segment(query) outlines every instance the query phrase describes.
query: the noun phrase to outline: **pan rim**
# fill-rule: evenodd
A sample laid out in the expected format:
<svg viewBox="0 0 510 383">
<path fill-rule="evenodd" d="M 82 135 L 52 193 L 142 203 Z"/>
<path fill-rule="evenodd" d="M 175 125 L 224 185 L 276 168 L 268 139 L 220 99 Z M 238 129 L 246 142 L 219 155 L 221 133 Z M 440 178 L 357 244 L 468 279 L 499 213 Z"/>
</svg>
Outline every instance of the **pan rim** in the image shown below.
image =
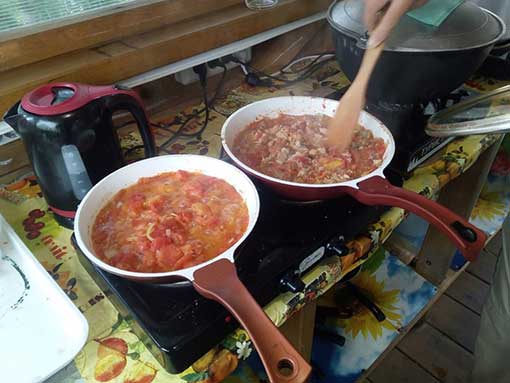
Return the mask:
<svg viewBox="0 0 510 383">
<path fill-rule="evenodd" d="M 278 96 L 256 101 L 246 105 L 230 115 L 224 123 L 221 132 L 221 142 L 225 151 L 234 162 L 246 172 L 264 180 L 275 183 L 297 188 L 322 189 L 345 187 L 358 188 L 356 184 L 375 176 L 381 176 L 385 178 L 383 171 L 393 159 L 395 151 L 395 142 L 392 134 L 386 125 L 379 119 L 365 110 L 361 111 L 360 120 L 368 117 L 377 123 L 385 135 L 385 140 L 387 147 L 381 164 L 371 172 L 361 177 L 338 183 L 320 184 L 308 184 L 289 181 L 270 176 L 256 170 L 247 165 L 236 156 L 233 153 L 226 140 L 226 133 L 235 118 L 244 111 L 262 103 L 268 103 L 273 101 L 286 99 L 293 100 L 313 100 L 314 102 L 333 103 L 338 105 L 338 101 L 321 97 L 309 96 Z M 276 111 L 275 108 L 270 111 Z M 367 129 L 371 129 L 363 125 Z"/>
<path fill-rule="evenodd" d="M 74 223 L 74 231 L 77 243 L 79 248 L 88 259 L 97 266 L 106 271 L 112 274 L 133 280 L 144 281 L 153 281 L 158 280 L 163 281 L 170 278 L 193 281 L 193 272 L 221 259 L 227 259 L 234 262 L 234 252 L 246 239 L 252 231 L 258 219 L 260 210 L 260 199 L 256 187 L 246 174 L 234 166 L 216 158 L 192 154 L 170 154 L 168 155 L 158 156 L 145 159 L 136 162 L 125 166 L 108 175 L 91 188 L 78 207 Z M 228 167 L 230 171 L 237 173 L 243 179 L 250 190 L 250 195 L 254 197 L 254 204 L 252 213 L 249 209 L 250 218 L 248 225 L 242 236 L 230 247 L 222 253 L 211 259 L 194 266 L 172 271 L 152 273 L 146 272 L 138 272 L 126 270 L 110 265 L 99 258 L 93 252 L 86 244 L 82 237 L 82 233 L 80 230 L 80 216 L 90 213 L 83 212 L 86 207 L 86 201 L 95 193 L 115 176 L 122 172 L 126 172 L 130 167 L 141 166 L 140 163 L 147 163 L 174 158 L 194 158 L 204 161 L 218 162 Z M 225 181 L 234 187 L 236 186 L 230 181 L 222 177 L 217 177 Z M 242 196 L 249 210 L 248 196 Z M 94 218 L 98 215 L 98 210 L 92 213 Z M 171 169 L 167 172 L 177 171 L 179 169 Z M 161 172 L 147 175 L 150 176 L 162 173 Z M 91 235 L 88 229 L 86 235 Z"/>
</svg>

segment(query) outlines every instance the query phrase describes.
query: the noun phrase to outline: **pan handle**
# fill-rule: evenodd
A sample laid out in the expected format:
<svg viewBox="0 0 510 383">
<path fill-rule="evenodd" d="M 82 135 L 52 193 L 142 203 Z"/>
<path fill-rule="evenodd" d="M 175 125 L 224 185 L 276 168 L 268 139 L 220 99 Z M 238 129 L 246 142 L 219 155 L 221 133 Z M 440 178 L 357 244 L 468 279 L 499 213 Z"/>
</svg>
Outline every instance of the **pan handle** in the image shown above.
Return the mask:
<svg viewBox="0 0 510 383">
<path fill-rule="evenodd" d="M 294 348 L 268 317 L 239 279 L 234 264 L 226 259 L 221 259 L 194 272 L 194 286 L 198 293 L 207 298 L 219 302 L 230 311 L 247 331 L 264 365 L 270 381 L 274 383 L 304 383 L 311 372 L 311 367 Z"/>
<path fill-rule="evenodd" d="M 359 201 L 367 205 L 385 205 L 399 207 L 414 213 L 426 220 L 446 235 L 457 247 L 467 260 L 471 261 L 475 261 L 485 244 L 486 240 L 486 234 L 466 220 L 440 204 L 421 195 L 392 185 L 389 181 L 382 177 L 378 176 L 374 176 L 361 182 L 357 185 L 359 189 L 350 188 L 345 191 Z"/>
</svg>

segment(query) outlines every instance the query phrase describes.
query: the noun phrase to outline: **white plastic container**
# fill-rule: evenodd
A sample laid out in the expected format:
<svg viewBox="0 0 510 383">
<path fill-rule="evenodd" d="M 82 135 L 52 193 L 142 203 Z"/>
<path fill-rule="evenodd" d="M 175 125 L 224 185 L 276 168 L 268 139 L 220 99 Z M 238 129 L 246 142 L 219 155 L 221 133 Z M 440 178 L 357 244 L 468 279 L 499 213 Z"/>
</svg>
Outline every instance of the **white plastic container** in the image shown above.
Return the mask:
<svg viewBox="0 0 510 383">
<path fill-rule="evenodd" d="M 24 383 L 42 382 L 70 363 L 85 344 L 88 333 L 88 324 L 85 318 L 63 291 L 40 264 L 2 216 L 0 215 L 0 372 L 0 382 Z"/>
</svg>

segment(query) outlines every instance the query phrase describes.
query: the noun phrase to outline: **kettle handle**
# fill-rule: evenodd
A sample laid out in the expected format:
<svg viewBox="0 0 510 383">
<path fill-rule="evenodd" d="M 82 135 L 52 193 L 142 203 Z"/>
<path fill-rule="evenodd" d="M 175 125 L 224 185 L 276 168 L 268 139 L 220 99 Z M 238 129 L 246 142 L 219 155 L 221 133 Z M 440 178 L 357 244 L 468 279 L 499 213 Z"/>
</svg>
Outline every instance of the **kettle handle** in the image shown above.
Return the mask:
<svg viewBox="0 0 510 383">
<path fill-rule="evenodd" d="M 111 92 L 104 96 L 105 105 L 109 112 L 110 119 L 116 110 L 127 110 L 133 115 L 136 121 L 144 146 L 146 158 L 155 156 L 157 154 L 153 136 L 150 129 L 150 125 L 144 109 L 142 101 L 137 93 L 129 88 L 116 85 L 111 88 Z"/>
<path fill-rule="evenodd" d="M 17 102 L 7 110 L 3 116 L 3 120 L 18 133 L 18 128 L 17 124 L 19 117 L 18 111 L 21 101 Z"/>
</svg>

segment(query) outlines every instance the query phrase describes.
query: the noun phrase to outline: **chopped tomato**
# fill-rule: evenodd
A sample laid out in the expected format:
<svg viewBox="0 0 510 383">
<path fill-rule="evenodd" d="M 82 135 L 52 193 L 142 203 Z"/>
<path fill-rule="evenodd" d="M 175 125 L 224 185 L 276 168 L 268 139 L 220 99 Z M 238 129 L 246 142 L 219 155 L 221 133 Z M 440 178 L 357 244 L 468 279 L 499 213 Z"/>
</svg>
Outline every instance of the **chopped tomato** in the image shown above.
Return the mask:
<svg viewBox="0 0 510 383">
<path fill-rule="evenodd" d="M 220 179 L 197 173 L 180 171 L 161 174 L 153 177 L 143 178 L 136 184 L 120 191 L 105 205 L 96 218 L 92 231 L 92 239 L 95 252 L 99 258 L 111 265 L 127 270 L 143 272 L 154 272 L 171 271 L 199 264 L 221 254 L 241 238 L 248 225 L 248 209 L 241 196 L 231 185 Z"/>
<path fill-rule="evenodd" d="M 132 209 L 136 212 L 140 212 L 144 208 L 145 196 L 141 194 L 136 193 L 131 196 L 128 202 L 130 208 Z"/>
<path fill-rule="evenodd" d="M 192 266 L 195 264 L 194 259 L 192 255 L 183 255 L 175 264 L 175 269 L 180 269 Z"/>
<path fill-rule="evenodd" d="M 156 237 L 152 242 L 150 249 L 154 252 L 155 252 L 166 246 L 170 244 L 170 240 L 168 238 L 164 237 Z"/>
<path fill-rule="evenodd" d="M 176 219 L 180 222 L 185 225 L 190 223 L 191 222 L 193 218 L 193 214 L 191 211 L 187 210 L 186 210 L 184 211 L 183 211 L 178 214 L 177 215 Z"/>
<path fill-rule="evenodd" d="M 189 183 L 187 184 L 182 186 L 184 192 L 189 196 L 195 197 L 198 198 L 203 198 L 206 189 L 205 189 L 204 185 L 202 185 L 198 183 Z"/>
<path fill-rule="evenodd" d="M 147 200 L 147 204 L 150 209 L 156 213 L 158 213 L 163 209 L 165 201 L 163 197 L 164 196 L 159 195 L 154 197 Z"/>
<path fill-rule="evenodd" d="M 175 231 L 173 231 L 169 233 L 168 236 L 172 242 L 176 245 L 180 246 L 185 244 L 186 242 L 186 238 L 184 234 L 181 234 Z"/>
<path fill-rule="evenodd" d="M 165 246 L 158 251 L 156 253 L 157 262 L 161 269 L 168 270 L 172 270 L 175 266 L 176 262 L 181 258 L 183 254 L 180 248 L 171 244 Z"/>
<path fill-rule="evenodd" d="M 194 203 L 191 208 L 193 213 L 193 220 L 197 222 L 198 224 L 206 226 L 212 224 L 215 218 L 212 211 L 206 204 L 202 203 Z"/>
<path fill-rule="evenodd" d="M 134 270 L 135 265 L 137 265 L 139 260 L 138 259 L 135 254 L 129 253 L 120 253 L 108 260 L 110 264 L 114 265 L 117 267 L 127 270 Z"/>
<path fill-rule="evenodd" d="M 175 172 L 175 178 L 179 181 L 185 181 L 189 179 L 190 173 L 186 171 L 178 170 L 179 171 Z"/>
</svg>

